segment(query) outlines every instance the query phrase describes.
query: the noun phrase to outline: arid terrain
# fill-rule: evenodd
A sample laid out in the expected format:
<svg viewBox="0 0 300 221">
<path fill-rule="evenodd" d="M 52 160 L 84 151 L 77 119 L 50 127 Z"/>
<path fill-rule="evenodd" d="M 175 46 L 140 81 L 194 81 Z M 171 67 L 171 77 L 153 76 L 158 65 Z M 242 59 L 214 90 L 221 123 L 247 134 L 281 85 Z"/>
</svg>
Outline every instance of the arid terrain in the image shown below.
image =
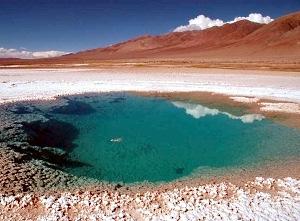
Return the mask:
<svg viewBox="0 0 300 221">
<path fill-rule="evenodd" d="M 46 59 L 28 59 L 6 58 L 0 59 L 0 204 L 0 220 L 198 220 L 300 220 L 300 163 L 297 157 L 280 163 L 261 165 L 250 170 L 231 171 L 218 177 L 184 179 L 158 185 L 143 183 L 135 185 L 127 185 L 80 179 L 55 168 L 55 164 L 64 158 L 64 153 L 53 148 L 35 146 L 29 143 L 30 136 L 24 133 L 24 123 L 31 123 L 33 119 L 48 123 L 51 119 L 34 110 L 29 102 L 58 102 L 56 98 L 70 95 L 87 94 L 124 91 L 140 95 L 198 102 L 217 109 L 235 107 L 240 107 L 248 114 L 260 114 L 270 120 L 296 130 L 300 129 L 300 11 L 279 18 L 268 24 L 258 24 L 246 20 L 198 31 L 173 32 L 157 36 L 146 35 L 103 48 L 98 48 Z M 23 109 L 18 106 L 18 102 L 23 102 Z"/>
<path fill-rule="evenodd" d="M 88 50 L 65 55 L 60 57 L 45 59 L 16 59 L 12 58 L 0 59 L 0 65 L 3 67 L 42 67 L 76 67 L 80 66 L 105 68 L 108 67 L 126 67 L 130 66 L 139 67 L 152 66 L 211 68 L 250 69 L 292 70 L 296 71 L 300 71 L 300 13 L 298 12 L 281 17 L 268 24 L 260 24 L 244 20 L 218 27 L 214 27 L 200 31 L 173 32 L 162 35 L 156 36 L 147 35 L 139 37 L 107 47 Z"/>
</svg>

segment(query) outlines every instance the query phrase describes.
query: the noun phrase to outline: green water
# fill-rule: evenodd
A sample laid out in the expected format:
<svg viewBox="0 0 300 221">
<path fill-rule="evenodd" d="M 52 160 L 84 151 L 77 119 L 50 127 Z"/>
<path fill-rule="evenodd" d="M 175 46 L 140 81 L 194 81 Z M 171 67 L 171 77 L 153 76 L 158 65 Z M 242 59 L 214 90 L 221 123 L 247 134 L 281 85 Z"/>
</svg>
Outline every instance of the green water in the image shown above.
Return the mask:
<svg viewBox="0 0 300 221">
<path fill-rule="evenodd" d="M 106 94 L 94 97 L 82 97 L 77 99 L 91 105 L 96 111 L 89 114 L 53 114 L 57 118 L 73 124 L 79 129 L 79 136 L 75 141 L 76 146 L 71 153 L 71 158 L 90 165 L 81 167 L 67 168 L 69 172 L 79 176 L 86 176 L 106 181 L 131 183 L 145 181 L 155 182 L 160 181 L 168 181 L 196 174 L 200 176 L 203 169 L 218 169 L 241 168 L 271 160 L 281 160 L 293 156 L 300 155 L 300 134 L 299 130 L 282 126 L 265 119 L 258 115 L 238 116 L 198 104 L 194 104 L 187 102 L 174 102 L 162 99 L 141 97 L 124 94 Z"/>
</svg>

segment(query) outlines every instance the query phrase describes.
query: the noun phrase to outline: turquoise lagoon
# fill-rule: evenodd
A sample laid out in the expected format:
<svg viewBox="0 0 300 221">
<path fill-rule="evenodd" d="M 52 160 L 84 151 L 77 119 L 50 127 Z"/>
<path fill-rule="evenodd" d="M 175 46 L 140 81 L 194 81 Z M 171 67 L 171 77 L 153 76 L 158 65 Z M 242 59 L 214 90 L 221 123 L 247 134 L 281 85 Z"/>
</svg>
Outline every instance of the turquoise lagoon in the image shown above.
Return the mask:
<svg viewBox="0 0 300 221">
<path fill-rule="evenodd" d="M 98 179 L 103 181 L 129 183 L 148 181 L 153 182 L 170 181 L 191 176 L 202 176 L 208 171 L 221 171 L 235 168 L 239 169 L 271 161 L 283 160 L 287 158 L 300 155 L 300 134 L 299 130 L 277 124 L 257 114 L 231 114 L 238 112 L 233 109 L 227 112 L 188 101 L 172 101 L 159 98 L 137 96 L 124 93 L 114 93 L 95 96 L 71 97 L 73 103 L 79 102 L 89 105 L 93 111 L 86 112 L 86 107 L 82 112 L 72 113 L 52 112 L 54 118 L 73 124 L 79 131 L 79 135 L 74 142 L 75 146 L 70 153 L 70 157 L 85 164 L 86 166 L 66 168 L 67 171 L 78 176 L 84 176 Z"/>
</svg>

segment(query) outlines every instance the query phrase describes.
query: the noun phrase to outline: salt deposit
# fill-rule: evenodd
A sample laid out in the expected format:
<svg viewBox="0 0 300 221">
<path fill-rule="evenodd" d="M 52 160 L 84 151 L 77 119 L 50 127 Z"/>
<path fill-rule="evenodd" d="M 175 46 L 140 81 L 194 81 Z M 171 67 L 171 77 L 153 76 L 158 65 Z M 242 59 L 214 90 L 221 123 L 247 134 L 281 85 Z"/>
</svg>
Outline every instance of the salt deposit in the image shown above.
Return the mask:
<svg viewBox="0 0 300 221">
<path fill-rule="evenodd" d="M 272 112 L 278 112 L 295 113 L 300 114 L 300 105 L 296 103 L 275 103 L 264 102 L 260 103 L 261 107 L 259 108 L 263 111 Z"/>
<path fill-rule="evenodd" d="M 270 178 L 257 177 L 254 181 L 249 181 L 240 186 L 225 182 L 216 184 L 209 184 L 201 186 L 176 188 L 172 190 L 160 190 L 150 191 L 133 195 L 122 194 L 118 192 L 111 192 L 105 191 L 94 193 L 91 189 L 84 192 L 64 192 L 56 195 L 38 196 L 31 194 L 27 194 L 15 196 L 0 196 L 0 217 L 6 219 L 8 218 L 16 220 L 27 219 L 27 220 L 34 219 L 42 221 L 65 220 L 300 220 L 300 180 L 293 179 L 289 177 L 277 180 Z M 26 213 L 31 208 L 35 208 L 33 213 Z"/>
<path fill-rule="evenodd" d="M 192 91 L 222 93 L 223 94 L 231 95 L 233 100 L 241 102 L 254 102 L 261 98 L 265 98 L 277 100 L 288 101 L 296 103 L 300 103 L 300 77 L 291 75 L 281 76 L 268 74 L 264 75 L 238 74 L 232 74 L 218 70 L 213 73 L 202 70 L 198 72 L 179 72 L 169 71 L 164 73 L 154 72 L 148 73 L 135 71 L 129 72 L 103 70 L 77 69 L 73 69 L 0 69 L 0 103 L 12 102 L 13 101 L 35 99 L 53 99 L 55 96 L 91 92 L 126 91 L 151 91 L 170 92 L 174 91 L 181 92 L 188 92 Z M 243 96 L 251 97 L 253 98 L 242 98 Z"/>
<path fill-rule="evenodd" d="M 255 97 L 244 97 L 234 96 L 229 98 L 237 102 L 246 103 L 255 103 L 259 101 L 259 99 Z"/>
</svg>

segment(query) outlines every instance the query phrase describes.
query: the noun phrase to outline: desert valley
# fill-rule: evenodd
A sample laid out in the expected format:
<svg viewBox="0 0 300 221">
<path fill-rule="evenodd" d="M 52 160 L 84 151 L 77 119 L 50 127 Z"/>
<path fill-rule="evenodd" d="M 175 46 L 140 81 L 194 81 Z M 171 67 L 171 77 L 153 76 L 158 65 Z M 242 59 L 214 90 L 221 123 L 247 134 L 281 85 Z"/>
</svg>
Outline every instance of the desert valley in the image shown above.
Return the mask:
<svg viewBox="0 0 300 221">
<path fill-rule="evenodd" d="M 198 30 L 182 30 L 185 25 L 162 35 L 145 35 L 104 47 L 63 54 L 59 56 L 42 58 L 4 57 L 0 59 L 0 220 L 210 220 L 300 220 L 300 11 L 276 18 L 265 24 L 242 19 Z"/>
</svg>

